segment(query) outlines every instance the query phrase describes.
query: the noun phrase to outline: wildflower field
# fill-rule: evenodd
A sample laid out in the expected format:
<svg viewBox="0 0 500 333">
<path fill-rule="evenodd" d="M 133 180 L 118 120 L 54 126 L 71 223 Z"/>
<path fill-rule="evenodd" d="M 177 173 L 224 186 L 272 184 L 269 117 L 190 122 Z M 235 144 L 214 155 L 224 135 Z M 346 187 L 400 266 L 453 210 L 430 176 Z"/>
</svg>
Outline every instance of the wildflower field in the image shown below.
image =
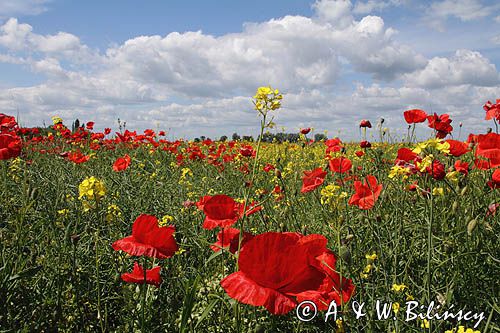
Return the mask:
<svg viewBox="0 0 500 333">
<path fill-rule="evenodd" d="M 281 106 L 282 94 L 269 87 L 261 87 L 249 103 L 259 115 L 260 135 L 256 141 L 167 140 L 164 131 L 94 131 L 92 122 L 71 129 L 57 116 L 49 128 L 21 128 L 12 116 L 0 114 L 0 332 L 419 332 L 500 332 L 500 136 L 494 129 L 500 118 L 500 100 L 484 104 L 486 121 L 494 123 L 491 133 L 471 133 L 465 142 L 453 139 L 453 121 L 448 115 L 427 114 L 424 110 L 403 110 L 401 115 L 409 125 L 408 136 L 400 142 L 366 142 L 366 132 L 375 131 L 369 120 L 360 120 L 361 142 L 343 142 L 341 137 L 314 141 L 309 128 L 300 129 L 298 142 L 264 142 L 260 139 L 280 118 L 273 115 Z M 416 126 L 428 129 L 428 140 L 417 141 L 413 132 Z M 385 316 L 381 311 L 382 304 L 387 305 Z"/>
</svg>

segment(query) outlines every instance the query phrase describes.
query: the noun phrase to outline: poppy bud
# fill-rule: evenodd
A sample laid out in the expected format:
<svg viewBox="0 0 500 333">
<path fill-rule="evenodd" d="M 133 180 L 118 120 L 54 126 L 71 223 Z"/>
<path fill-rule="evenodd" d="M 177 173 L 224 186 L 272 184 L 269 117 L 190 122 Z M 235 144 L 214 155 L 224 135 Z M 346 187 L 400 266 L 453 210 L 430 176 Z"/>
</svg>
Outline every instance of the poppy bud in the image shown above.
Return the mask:
<svg viewBox="0 0 500 333">
<path fill-rule="evenodd" d="M 76 234 L 74 234 L 70 236 L 71 241 L 74 246 L 76 246 L 80 238 L 80 235 Z"/>
<path fill-rule="evenodd" d="M 492 132 L 492 128 L 490 126 L 487 130 L 487 132 L 488 134 Z"/>
<path fill-rule="evenodd" d="M 348 263 L 350 263 L 351 259 L 351 253 L 348 247 L 342 246 L 340 249 L 340 255 L 342 259 L 343 260 Z"/>
<path fill-rule="evenodd" d="M 473 219 L 468 223 L 467 228 L 467 232 L 469 236 L 470 236 L 476 227 L 477 225 L 477 220 L 475 219 Z"/>
<path fill-rule="evenodd" d="M 278 179 L 281 179 L 282 178 L 281 171 L 277 169 L 276 168 L 275 174 Z"/>
</svg>

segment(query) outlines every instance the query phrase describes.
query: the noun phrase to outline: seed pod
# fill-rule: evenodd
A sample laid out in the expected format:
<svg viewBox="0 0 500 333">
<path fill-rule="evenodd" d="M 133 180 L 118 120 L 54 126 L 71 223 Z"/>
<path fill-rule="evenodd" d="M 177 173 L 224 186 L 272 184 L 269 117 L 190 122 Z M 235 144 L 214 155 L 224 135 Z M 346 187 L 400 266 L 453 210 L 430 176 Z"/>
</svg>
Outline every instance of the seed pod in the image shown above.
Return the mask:
<svg viewBox="0 0 500 333">
<path fill-rule="evenodd" d="M 467 228 L 467 232 L 469 236 L 470 236 L 476 227 L 477 225 L 477 220 L 475 219 L 473 219 L 468 223 Z"/>
<path fill-rule="evenodd" d="M 452 213 L 455 213 L 458 208 L 458 202 L 456 201 L 454 201 L 452 207 Z"/>
<path fill-rule="evenodd" d="M 255 331 L 253 332 L 258 333 L 264 333 L 265 331 L 264 327 L 262 325 L 258 324 L 257 324 L 255 328 Z"/>
<path fill-rule="evenodd" d="M 351 261 L 351 253 L 349 248 L 344 246 L 343 245 L 340 249 L 340 253 L 342 260 L 343 260 L 347 263 L 350 263 Z"/>
<path fill-rule="evenodd" d="M 468 188 L 466 185 L 462 190 L 460 194 L 462 196 L 464 196 L 465 195 Z"/>
</svg>

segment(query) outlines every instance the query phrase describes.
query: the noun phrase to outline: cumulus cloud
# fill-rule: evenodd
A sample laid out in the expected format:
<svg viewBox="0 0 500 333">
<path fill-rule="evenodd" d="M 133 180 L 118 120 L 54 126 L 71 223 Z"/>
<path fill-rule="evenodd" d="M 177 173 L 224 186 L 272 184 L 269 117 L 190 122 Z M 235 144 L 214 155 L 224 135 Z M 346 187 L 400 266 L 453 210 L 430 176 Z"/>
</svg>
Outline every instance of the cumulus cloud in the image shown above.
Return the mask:
<svg viewBox="0 0 500 333">
<path fill-rule="evenodd" d="M 0 3 L 0 18 L 19 15 L 37 15 L 42 13 L 48 10 L 47 5 L 52 0 L 2 0 Z"/>
<path fill-rule="evenodd" d="M 477 51 L 460 50 L 450 57 L 436 57 L 428 60 L 410 47 L 394 41 L 395 29 L 387 27 L 382 17 L 370 15 L 354 19 L 353 12 L 381 10 L 369 1 L 353 5 L 350 1 L 322 0 L 314 3 L 313 17 L 289 16 L 244 25 L 241 32 L 213 36 L 200 31 L 136 37 L 99 51 L 90 48 L 77 36 L 64 32 L 44 35 L 36 33 L 36 28 L 12 18 L 0 26 L 0 62 L 20 65 L 46 78 L 42 83 L 32 86 L 0 89 L 0 110 L 11 114 L 19 110 L 27 125 L 38 125 L 55 113 L 66 119 L 96 120 L 98 125 L 115 127 L 117 117 L 127 121 L 128 127 L 142 129 L 160 124 L 164 128 L 171 128 L 176 135 L 198 136 L 202 134 L 216 137 L 234 132 L 254 134 L 258 120 L 250 99 L 258 86 L 269 84 L 285 92 L 283 108 L 278 115 L 278 123 L 293 131 L 303 126 L 336 129 L 348 138 L 353 136 L 352 129 L 361 118 L 376 119 L 383 116 L 393 126 L 403 125 L 401 114 L 407 107 L 429 107 L 437 97 L 444 105 L 433 105 L 433 109 L 458 115 L 462 106 L 473 101 L 481 104 L 481 98 L 493 99 L 499 85 L 496 66 Z M 353 91 L 339 84 L 339 78 L 344 81 L 347 71 L 367 78 L 355 86 Z M 400 1 L 385 1 L 392 6 Z"/>
<path fill-rule="evenodd" d="M 432 27 L 440 31 L 444 31 L 444 21 L 449 18 L 456 18 L 463 22 L 467 22 L 484 18 L 494 14 L 500 7 L 498 4 L 489 6 L 483 5 L 480 0 L 445 0 L 431 3 L 427 10 L 427 14 L 425 17 L 425 21 Z"/>
<path fill-rule="evenodd" d="M 353 13 L 358 14 L 369 14 L 369 13 L 381 11 L 390 7 L 402 5 L 401 4 L 406 1 L 402 0 L 391 0 L 387 1 L 371 0 L 366 1 L 357 1 L 354 6 Z"/>
<path fill-rule="evenodd" d="M 500 84 L 500 76 L 494 64 L 493 64 L 479 52 L 468 50 L 457 50 L 453 56 L 449 58 L 441 57 L 435 57 L 430 60 L 425 68 L 414 73 L 406 75 L 406 80 L 408 84 L 432 89 L 447 86 L 455 86 L 467 84 L 478 86 L 492 86 Z"/>
</svg>

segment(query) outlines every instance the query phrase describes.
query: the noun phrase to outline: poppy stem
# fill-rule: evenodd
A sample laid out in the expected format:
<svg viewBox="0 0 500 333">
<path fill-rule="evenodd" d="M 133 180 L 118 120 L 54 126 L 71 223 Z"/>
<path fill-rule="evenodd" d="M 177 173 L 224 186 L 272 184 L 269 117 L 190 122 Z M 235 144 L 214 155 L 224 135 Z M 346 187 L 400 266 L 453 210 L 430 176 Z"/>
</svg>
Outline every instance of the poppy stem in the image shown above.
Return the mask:
<svg viewBox="0 0 500 333">
<path fill-rule="evenodd" d="M 434 200 L 433 189 L 433 185 L 431 182 L 430 195 L 430 206 L 428 226 L 428 242 L 427 265 L 427 282 L 426 280 L 427 288 L 427 295 L 429 304 L 431 300 L 431 285 L 432 275 L 431 271 L 432 249 L 432 234 L 433 210 Z M 432 330 L 432 321 L 429 321 L 429 332 L 433 331 Z"/>
<path fill-rule="evenodd" d="M 147 292 L 147 286 L 148 288 L 147 281 L 147 274 L 146 269 L 147 263 L 147 259 L 144 255 L 143 258 L 143 266 L 144 278 L 142 288 L 141 311 L 142 309 L 141 328 L 141 332 L 146 332 L 145 329 L 145 311 Z"/>
</svg>

